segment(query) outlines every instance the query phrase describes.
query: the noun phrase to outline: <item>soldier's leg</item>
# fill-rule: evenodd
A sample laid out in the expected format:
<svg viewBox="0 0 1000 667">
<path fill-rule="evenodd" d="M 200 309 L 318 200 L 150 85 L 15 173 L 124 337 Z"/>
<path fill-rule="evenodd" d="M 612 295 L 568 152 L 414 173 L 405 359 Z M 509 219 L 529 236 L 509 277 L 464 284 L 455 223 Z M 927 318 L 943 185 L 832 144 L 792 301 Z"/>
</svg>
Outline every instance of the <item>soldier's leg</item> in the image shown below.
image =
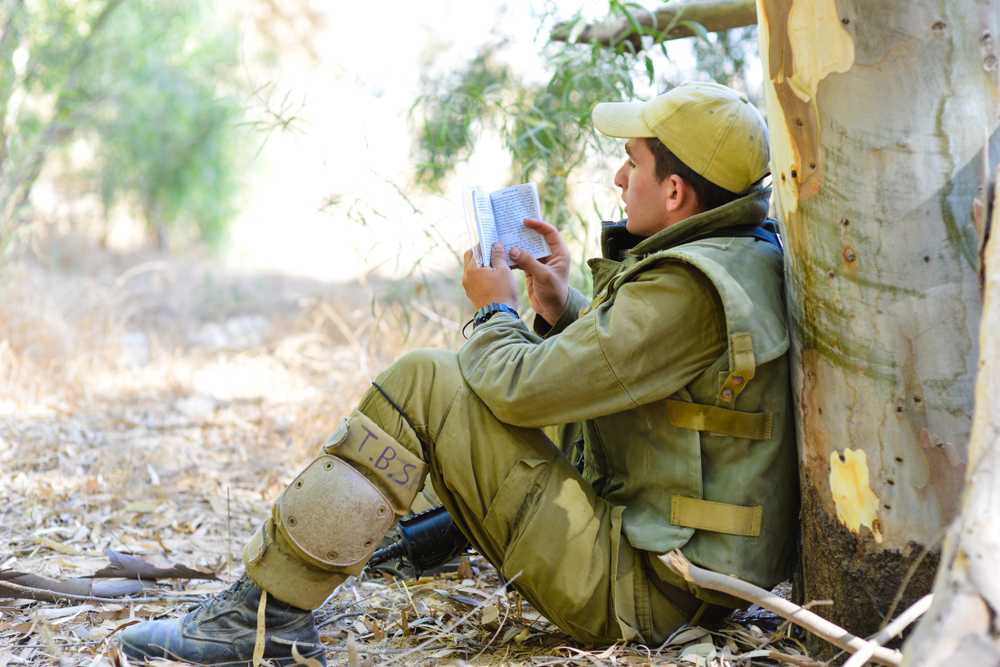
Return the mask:
<svg viewBox="0 0 1000 667">
<path fill-rule="evenodd" d="M 341 428 L 328 440 L 327 451 L 342 457 L 386 492 L 413 491 L 418 457 L 428 463 L 435 491 L 468 538 L 541 613 L 582 642 L 608 644 L 622 638 L 654 640 L 689 619 L 649 585 L 642 565 L 644 553 L 633 548 L 621 533 L 621 511 L 600 498 L 541 429 L 519 428 L 499 421 L 464 381 L 455 354 L 444 350 L 422 350 L 406 355 L 381 374 L 348 421 L 347 437 Z M 351 571 L 336 567 L 321 558 L 325 545 L 340 537 L 321 531 L 326 540 L 306 553 L 291 542 L 303 524 L 290 525 L 293 513 L 280 511 L 283 500 L 294 492 L 295 481 L 276 504 L 273 518 L 244 549 L 247 571 L 258 584 L 283 601 L 311 608 L 318 606 Z M 397 516 L 404 511 L 405 496 L 392 505 Z M 363 545 L 378 531 L 351 539 Z M 345 535 L 350 526 L 341 521 Z"/>
<path fill-rule="evenodd" d="M 621 532 L 621 508 L 611 508 L 580 475 L 542 430 L 512 426 L 499 421 L 462 379 L 455 354 L 429 350 L 408 355 L 384 372 L 360 403 L 359 409 L 411 452 L 424 452 L 436 492 L 472 544 L 545 616 L 584 643 L 611 643 L 621 638 L 660 641 L 688 618 L 649 584 L 643 564 L 646 553 L 633 548 Z"/>
<path fill-rule="evenodd" d="M 371 419 L 355 411 L 329 438 L 321 454 L 283 492 L 272 506 L 272 515 L 244 547 L 245 576 L 228 590 L 208 599 L 182 618 L 131 626 L 119 635 L 122 651 L 134 660 L 163 657 L 208 665 L 246 665 L 252 660 L 259 615 L 263 609 L 267 637 L 263 657 L 276 665 L 294 665 L 290 642 L 318 645 L 319 637 L 311 610 L 319 607 L 347 576 L 359 574 L 383 535 L 405 514 L 423 482 L 427 467 L 420 458 L 395 442 Z M 299 653 L 325 664 L 323 649 L 302 647 Z"/>
<path fill-rule="evenodd" d="M 464 382 L 454 353 L 426 349 L 406 356 L 379 377 L 380 390 L 370 389 L 356 412 L 330 437 L 324 454 L 296 479 L 275 503 L 271 517 L 243 550 L 249 584 L 180 619 L 131 627 L 122 634 L 123 649 L 132 657 L 168 655 L 206 664 L 238 663 L 252 647 L 255 603 L 264 589 L 278 608 L 267 632 L 310 642 L 316 633 L 309 610 L 318 607 L 347 576 L 358 573 L 382 534 L 405 512 L 423 477 L 423 459 L 429 462 L 437 493 L 467 536 L 542 613 L 581 641 L 596 643 L 655 636 L 649 610 L 651 591 L 640 563 L 640 554 L 621 536 L 621 512 L 600 499 L 541 430 L 515 427 L 499 422 Z M 656 629 L 676 626 L 687 619 L 669 606 L 657 616 Z M 291 655 L 269 642 L 267 656 L 280 664 L 291 664 Z"/>
<path fill-rule="evenodd" d="M 290 484 L 272 506 L 272 516 L 245 546 L 243 554 L 248 575 L 262 588 L 281 600 L 305 609 L 317 609 L 347 576 L 359 574 L 384 534 L 404 516 L 422 486 L 427 469 L 420 456 L 397 443 L 366 415 L 355 410 L 328 439 L 321 455 Z"/>
</svg>

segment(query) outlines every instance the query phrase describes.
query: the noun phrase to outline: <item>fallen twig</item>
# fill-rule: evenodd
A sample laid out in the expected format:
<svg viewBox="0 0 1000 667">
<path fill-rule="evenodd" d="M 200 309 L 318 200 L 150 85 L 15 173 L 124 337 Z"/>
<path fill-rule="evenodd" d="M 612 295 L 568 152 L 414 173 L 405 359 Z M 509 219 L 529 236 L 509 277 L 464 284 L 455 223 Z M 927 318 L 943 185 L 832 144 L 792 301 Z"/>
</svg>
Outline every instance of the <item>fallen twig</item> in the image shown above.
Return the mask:
<svg viewBox="0 0 1000 667">
<path fill-rule="evenodd" d="M 867 646 L 859 649 L 842 667 L 862 667 L 872 656 L 876 649 L 897 635 L 923 615 L 930 607 L 933 600 L 933 594 L 927 594 L 918 600 L 867 642 Z"/>
<path fill-rule="evenodd" d="M 343 619 L 365 615 L 367 611 L 362 611 L 358 612 L 350 612 L 337 615 L 327 619 L 317 624 L 317 628 L 321 628 Z"/>
<path fill-rule="evenodd" d="M 109 566 L 101 569 L 94 573 L 90 578 L 116 578 L 137 579 L 147 581 L 156 580 L 164 578 L 219 580 L 219 576 L 211 572 L 203 572 L 183 565 L 167 563 L 157 564 L 136 556 L 122 553 L 109 549 L 104 550 L 110 561 Z"/>
<path fill-rule="evenodd" d="M 0 598 L 26 599 L 44 602 L 58 602 L 64 600 L 71 601 L 109 603 L 121 602 L 138 603 L 181 602 L 200 602 L 205 596 L 161 596 L 137 598 L 122 597 L 118 598 L 89 596 L 58 592 L 24 586 L 7 581 L 0 583 Z"/>
<path fill-rule="evenodd" d="M 793 603 L 752 584 L 743 581 L 731 576 L 719 574 L 699 567 L 689 562 L 680 551 L 675 550 L 658 557 L 664 564 L 687 581 L 702 587 L 723 592 L 755 603 L 797 624 L 838 647 L 854 653 L 870 645 L 867 641 L 850 633 L 833 623 Z M 874 649 L 870 659 L 881 664 L 891 667 L 896 667 L 902 664 L 902 654 L 898 651 L 880 647 Z"/>
<path fill-rule="evenodd" d="M 350 647 L 331 646 L 333 645 L 301 642 L 301 641 L 296 642 L 280 637 L 272 637 L 271 641 L 275 643 L 290 646 L 294 643 L 303 648 L 313 648 L 336 652 L 348 652 Z M 358 647 L 356 649 L 358 653 L 367 654 L 395 654 L 409 652 L 413 650 L 412 648 L 390 649 L 373 649 Z M 460 648 L 447 644 L 438 644 L 421 647 L 421 650 L 434 650 L 444 648 Z"/>
<path fill-rule="evenodd" d="M 777 651 L 771 651 L 768 655 L 769 658 L 777 662 L 794 665 L 797 667 L 821 667 L 825 664 L 807 656 L 803 656 L 784 654 Z"/>
</svg>

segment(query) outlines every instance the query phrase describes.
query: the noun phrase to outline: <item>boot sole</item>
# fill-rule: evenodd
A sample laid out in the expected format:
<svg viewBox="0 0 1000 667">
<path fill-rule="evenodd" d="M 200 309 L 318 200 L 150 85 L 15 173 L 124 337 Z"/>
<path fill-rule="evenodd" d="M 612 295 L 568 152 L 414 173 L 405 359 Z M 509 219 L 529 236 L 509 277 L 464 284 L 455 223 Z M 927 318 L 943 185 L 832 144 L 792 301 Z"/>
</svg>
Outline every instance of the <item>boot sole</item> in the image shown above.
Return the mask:
<svg viewBox="0 0 1000 667">
<path fill-rule="evenodd" d="M 147 655 L 139 648 L 119 639 L 118 645 L 120 650 L 125 654 L 130 662 L 138 664 L 147 664 L 152 660 L 167 660 L 205 667 L 252 667 L 253 663 L 252 659 L 247 661 L 240 660 L 221 663 L 197 663 L 174 657 L 152 656 Z M 280 658 L 264 658 L 270 663 L 279 667 L 293 667 L 298 664 L 292 656 Z M 311 655 L 299 652 L 302 658 L 316 660 L 325 665 L 325 652 L 319 652 Z"/>
</svg>

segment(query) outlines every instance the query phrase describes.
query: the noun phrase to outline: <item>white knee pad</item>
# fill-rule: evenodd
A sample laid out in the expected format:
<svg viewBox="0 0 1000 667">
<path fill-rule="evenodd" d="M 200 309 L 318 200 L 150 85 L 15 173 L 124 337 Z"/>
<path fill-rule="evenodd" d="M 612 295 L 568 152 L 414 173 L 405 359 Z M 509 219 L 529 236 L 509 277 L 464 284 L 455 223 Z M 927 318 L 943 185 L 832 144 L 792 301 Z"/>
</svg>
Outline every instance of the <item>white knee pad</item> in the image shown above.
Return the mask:
<svg viewBox="0 0 1000 667">
<path fill-rule="evenodd" d="M 359 472 L 337 457 L 325 455 L 318 458 L 297 477 L 281 496 L 280 513 L 284 532 L 297 548 L 312 558 L 330 567 L 349 567 L 366 560 L 380 539 L 389 530 L 396 518 L 390 502 L 382 492 Z"/>
<path fill-rule="evenodd" d="M 368 558 L 381 538 L 408 509 L 427 472 L 426 464 L 399 444 L 363 413 L 355 410 L 349 419 L 344 421 L 326 443 L 323 454 L 310 464 L 284 491 L 277 506 L 281 530 L 298 550 L 321 567 L 351 571 Z"/>
</svg>

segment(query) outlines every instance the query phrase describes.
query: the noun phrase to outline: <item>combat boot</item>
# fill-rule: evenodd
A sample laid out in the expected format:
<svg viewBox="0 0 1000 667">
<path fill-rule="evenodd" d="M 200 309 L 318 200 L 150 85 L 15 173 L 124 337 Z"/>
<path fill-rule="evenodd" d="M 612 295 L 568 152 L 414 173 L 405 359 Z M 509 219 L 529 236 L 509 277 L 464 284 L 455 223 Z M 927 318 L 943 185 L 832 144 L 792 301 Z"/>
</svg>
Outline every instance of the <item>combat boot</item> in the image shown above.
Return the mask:
<svg viewBox="0 0 1000 667">
<path fill-rule="evenodd" d="M 192 608 L 181 618 L 143 623 L 129 627 L 121 633 L 119 642 L 122 652 L 135 662 L 157 657 L 205 665 L 223 665 L 232 667 L 252 664 L 257 627 L 257 613 L 262 591 L 245 573 L 239 580 L 226 590 L 210 597 Z M 319 648 L 301 646 L 301 643 L 319 645 L 319 634 L 311 611 L 292 606 L 268 596 L 265 616 L 266 640 L 263 657 L 272 664 L 284 666 L 294 665 L 291 642 L 298 642 L 300 655 L 326 665 L 324 651 Z M 288 644 L 274 642 L 275 637 L 287 640 Z"/>
</svg>

